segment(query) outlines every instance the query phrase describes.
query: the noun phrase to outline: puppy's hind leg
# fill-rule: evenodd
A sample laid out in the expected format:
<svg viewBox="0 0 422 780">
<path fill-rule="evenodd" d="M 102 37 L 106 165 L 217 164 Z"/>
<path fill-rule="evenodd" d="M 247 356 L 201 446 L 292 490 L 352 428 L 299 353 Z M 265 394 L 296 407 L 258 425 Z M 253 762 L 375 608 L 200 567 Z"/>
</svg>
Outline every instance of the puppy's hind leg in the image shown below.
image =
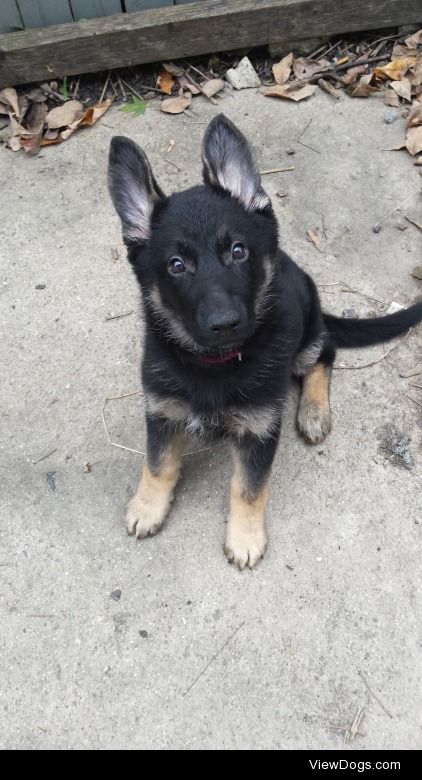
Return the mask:
<svg viewBox="0 0 422 780">
<path fill-rule="evenodd" d="M 297 420 L 299 431 L 309 444 L 320 444 L 331 430 L 331 414 L 329 394 L 332 366 L 335 356 L 335 349 L 330 345 L 326 345 L 317 361 L 304 376 Z"/>
<path fill-rule="evenodd" d="M 167 419 L 147 415 L 147 462 L 144 467 L 138 489 L 128 506 L 126 518 L 129 534 L 135 534 L 137 538 L 143 538 L 149 535 L 154 535 L 159 531 L 168 512 L 173 498 L 174 489 L 180 475 L 182 459 L 185 444 L 184 439 Z"/>
</svg>

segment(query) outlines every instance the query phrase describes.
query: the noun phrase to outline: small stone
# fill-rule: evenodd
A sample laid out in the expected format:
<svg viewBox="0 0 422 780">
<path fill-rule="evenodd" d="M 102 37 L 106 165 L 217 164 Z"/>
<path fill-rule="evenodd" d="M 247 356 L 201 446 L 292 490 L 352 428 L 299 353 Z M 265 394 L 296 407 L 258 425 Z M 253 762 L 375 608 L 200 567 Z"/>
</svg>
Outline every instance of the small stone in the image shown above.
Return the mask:
<svg viewBox="0 0 422 780">
<path fill-rule="evenodd" d="M 343 318 L 350 319 L 356 319 L 357 317 L 356 311 L 352 308 L 347 308 L 349 309 L 344 309 L 342 313 Z"/>
<path fill-rule="evenodd" d="M 46 289 L 46 285 L 44 284 L 37 284 L 35 287 L 36 290 L 42 290 Z"/>
<path fill-rule="evenodd" d="M 391 124 L 399 118 L 400 114 L 400 113 L 397 109 L 390 107 L 389 107 L 385 109 L 384 114 L 384 122 L 388 124 Z"/>
<path fill-rule="evenodd" d="M 295 155 L 295 149 L 291 148 L 286 151 L 287 155 L 291 156 Z"/>
<path fill-rule="evenodd" d="M 379 233 L 381 230 L 381 226 L 379 223 L 373 226 L 373 232 L 375 233 Z"/>
<path fill-rule="evenodd" d="M 226 73 L 226 79 L 231 85 L 233 87 L 238 90 L 249 88 L 260 87 L 261 83 L 260 79 L 248 57 L 244 57 L 235 68 L 229 69 Z"/>
<path fill-rule="evenodd" d="M 149 636 L 148 632 L 145 630 L 139 630 L 139 636 L 145 639 L 147 639 Z"/>
<path fill-rule="evenodd" d="M 418 266 L 417 266 L 412 270 L 411 275 L 414 278 L 422 281 L 422 265 Z"/>
<path fill-rule="evenodd" d="M 383 315 L 387 315 L 394 314 L 398 312 L 403 310 L 405 307 L 401 304 L 395 301 L 392 301 L 389 306 L 383 313 Z"/>
<path fill-rule="evenodd" d="M 110 598 L 114 601 L 116 602 L 120 601 L 122 593 L 121 590 L 117 589 L 110 594 Z"/>
</svg>

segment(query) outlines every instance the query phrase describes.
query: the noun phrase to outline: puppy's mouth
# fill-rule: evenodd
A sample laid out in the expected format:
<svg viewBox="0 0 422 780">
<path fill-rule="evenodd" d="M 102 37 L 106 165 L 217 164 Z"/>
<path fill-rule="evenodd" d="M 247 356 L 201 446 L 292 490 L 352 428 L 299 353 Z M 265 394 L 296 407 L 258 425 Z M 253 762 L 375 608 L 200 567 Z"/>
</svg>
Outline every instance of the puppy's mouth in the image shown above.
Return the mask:
<svg viewBox="0 0 422 780">
<path fill-rule="evenodd" d="M 241 362 L 242 358 L 242 353 L 240 348 L 234 347 L 228 350 L 221 350 L 217 353 L 203 353 L 198 356 L 201 363 L 206 364 L 213 365 L 229 363 L 233 361 L 237 361 Z"/>
</svg>

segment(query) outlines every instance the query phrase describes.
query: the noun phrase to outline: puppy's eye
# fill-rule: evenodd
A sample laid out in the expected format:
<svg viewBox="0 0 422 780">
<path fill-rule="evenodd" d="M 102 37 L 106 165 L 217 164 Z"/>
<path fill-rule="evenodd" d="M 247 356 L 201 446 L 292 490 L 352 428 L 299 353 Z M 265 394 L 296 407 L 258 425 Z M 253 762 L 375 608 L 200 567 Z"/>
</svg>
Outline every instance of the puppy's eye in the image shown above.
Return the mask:
<svg viewBox="0 0 422 780">
<path fill-rule="evenodd" d="M 248 251 L 244 244 L 240 242 L 235 242 L 232 246 L 231 252 L 233 261 L 241 261 L 247 259 L 248 255 Z"/>
<path fill-rule="evenodd" d="M 186 269 L 184 261 L 179 257 L 175 256 L 170 259 L 168 263 L 168 269 L 171 274 L 176 275 L 183 273 Z"/>
</svg>

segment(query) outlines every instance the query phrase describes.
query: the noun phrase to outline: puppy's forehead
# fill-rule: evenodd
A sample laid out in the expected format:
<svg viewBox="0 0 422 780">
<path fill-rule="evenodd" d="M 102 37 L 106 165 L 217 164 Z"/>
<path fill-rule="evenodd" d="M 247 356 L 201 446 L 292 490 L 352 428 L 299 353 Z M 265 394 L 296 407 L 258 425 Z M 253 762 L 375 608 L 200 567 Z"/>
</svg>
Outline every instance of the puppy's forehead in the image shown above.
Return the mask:
<svg viewBox="0 0 422 780">
<path fill-rule="evenodd" d="M 220 235 L 224 232 L 237 229 L 240 223 L 247 223 L 247 216 L 241 206 L 232 198 L 219 195 L 208 187 L 198 186 L 180 193 L 176 193 L 169 198 L 166 212 L 169 219 L 172 223 L 176 222 L 185 233 L 191 235 L 197 239 L 201 237 Z"/>
</svg>

